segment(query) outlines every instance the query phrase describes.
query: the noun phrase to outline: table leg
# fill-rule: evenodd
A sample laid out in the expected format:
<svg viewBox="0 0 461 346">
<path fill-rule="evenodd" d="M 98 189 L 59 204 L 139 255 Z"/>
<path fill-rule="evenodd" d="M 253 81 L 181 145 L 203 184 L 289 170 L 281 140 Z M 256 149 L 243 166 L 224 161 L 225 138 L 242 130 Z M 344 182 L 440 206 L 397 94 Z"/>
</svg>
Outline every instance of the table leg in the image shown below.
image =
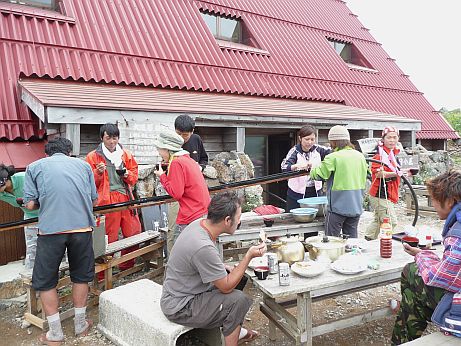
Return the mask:
<svg viewBox="0 0 461 346">
<path fill-rule="evenodd" d="M 299 345 L 312 346 L 312 328 L 313 330 L 312 321 L 312 301 L 311 297 L 310 292 L 306 292 L 297 295 L 297 324 L 300 335 Z"/>
</svg>

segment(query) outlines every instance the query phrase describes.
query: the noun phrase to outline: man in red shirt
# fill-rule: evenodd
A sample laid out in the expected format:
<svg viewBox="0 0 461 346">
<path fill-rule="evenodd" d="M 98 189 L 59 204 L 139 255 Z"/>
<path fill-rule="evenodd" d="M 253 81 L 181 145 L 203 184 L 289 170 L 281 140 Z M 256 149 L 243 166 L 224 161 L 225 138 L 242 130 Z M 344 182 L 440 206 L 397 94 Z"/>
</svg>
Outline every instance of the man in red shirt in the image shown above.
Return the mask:
<svg viewBox="0 0 461 346">
<path fill-rule="evenodd" d="M 193 221 L 206 215 L 210 199 L 208 188 L 198 163 L 190 157 L 189 152 L 182 149 L 184 139 L 176 133 L 168 131 L 160 133 L 159 137 L 155 144 L 163 162 L 168 163 L 167 173 L 164 172 L 161 164 L 158 165 L 158 169 L 154 172 L 169 195 L 179 202 L 179 209 L 174 232 L 174 242 L 184 228 Z"/>
</svg>

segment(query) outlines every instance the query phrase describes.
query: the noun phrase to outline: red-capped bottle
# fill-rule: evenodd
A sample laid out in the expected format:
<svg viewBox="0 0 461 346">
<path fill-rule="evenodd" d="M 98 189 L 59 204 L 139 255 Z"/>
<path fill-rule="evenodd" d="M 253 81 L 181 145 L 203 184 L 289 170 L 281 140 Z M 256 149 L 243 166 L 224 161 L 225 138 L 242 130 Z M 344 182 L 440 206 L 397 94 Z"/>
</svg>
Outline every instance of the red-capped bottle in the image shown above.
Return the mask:
<svg viewBox="0 0 461 346">
<path fill-rule="evenodd" d="M 392 256 L 392 227 L 390 223 L 389 218 L 383 218 L 383 221 L 380 227 L 380 256 L 383 258 L 391 258 Z"/>
</svg>

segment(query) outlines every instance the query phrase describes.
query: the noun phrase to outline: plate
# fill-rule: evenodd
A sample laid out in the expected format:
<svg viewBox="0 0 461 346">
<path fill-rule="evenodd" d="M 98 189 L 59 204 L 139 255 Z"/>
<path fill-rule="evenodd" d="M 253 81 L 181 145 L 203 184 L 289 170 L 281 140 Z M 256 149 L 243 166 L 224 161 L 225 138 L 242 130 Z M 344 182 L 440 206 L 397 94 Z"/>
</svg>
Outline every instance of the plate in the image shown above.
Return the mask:
<svg viewBox="0 0 461 346">
<path fill-rule="evenodd" d="M 291 265 L 291 270 L 295 273 L 301 276 L 306 277 L 314 277 L 321 274 L 325 271 L 325 266 L 324 264 L 313 261 L 309 261 L 305 262 L 295 262 L 295 263 Z"/>
<path fill-rule="evenodd" d="M 342 274 L 350 275 L 359 273 L 364 271 L 368 268 L 366 263 L 354 263 L 343 261 L 336 261 L 331 264 L 331 268 L 336 271 Z"/>
<path fill-rule="evenodd" d="M 252 258 L 248 265 L 249 268 L 254 269 L 255 267 L 264 266 L 268 266 L 268 260 L 266 255 L 264 254 L 263 256 L 259 257 Z"/>
</svg>

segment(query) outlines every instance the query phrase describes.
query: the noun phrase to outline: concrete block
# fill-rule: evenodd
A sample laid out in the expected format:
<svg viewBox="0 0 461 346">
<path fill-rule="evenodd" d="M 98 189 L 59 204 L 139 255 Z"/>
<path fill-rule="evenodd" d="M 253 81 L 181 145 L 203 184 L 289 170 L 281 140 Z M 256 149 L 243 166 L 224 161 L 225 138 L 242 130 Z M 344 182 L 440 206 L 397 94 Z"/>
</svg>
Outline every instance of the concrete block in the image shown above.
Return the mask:
<svg viewBox="0 0 461 346">
<path fill-rule="evenodd" d="M 182 326 L 168 321 L 160 309 L 160 301 L 162 286 L 150 280 L 144 279 L 102 292 L 99 299 L 99 323 L 98 327 L 102 333 L 116 345 L 126 346 L 137 345 L 135 346 L 166 345 L 174 346 L 178 337 L 193 328 Z"/>
</svg>

